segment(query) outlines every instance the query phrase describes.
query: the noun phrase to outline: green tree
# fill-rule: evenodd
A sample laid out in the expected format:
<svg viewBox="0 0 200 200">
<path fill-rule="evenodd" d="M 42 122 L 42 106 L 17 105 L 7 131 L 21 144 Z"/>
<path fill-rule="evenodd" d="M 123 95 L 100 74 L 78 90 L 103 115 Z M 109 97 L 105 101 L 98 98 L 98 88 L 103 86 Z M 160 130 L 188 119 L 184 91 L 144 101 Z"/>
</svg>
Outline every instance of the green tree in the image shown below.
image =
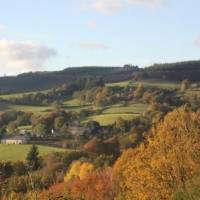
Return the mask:
<svg viewBox="0 0 200 200">
<path fill-rule="evenodd" d="M 93 160 L 95 168 L 103 168 L 108 167 L 112 165 L 114 161 L 114 159 L 113 155 L 107 155 L 104 154 L 100 155 L 94 159 L 94 162 Z"/>
<path fill-rule="evenodd" d="M 19 115 L 16 120 L 16 122 L 18 126 L 23 126 L 31 124 L 30 123 L 30 114 L 28 114 L 24 113 L 24 114 Z"/>
<path fill-rule="evenodd" d="M 39 158 L 39 154 L 38 147 L 36 145 L 32 145 L 31 149 L 30 150 L 27 155 L 26 159 L 29 170 L 33 171 L 39 169 L 41 166 L 41 159 Z"/>
<path fill-rule="evenodd" d="M 41 124 L 37 124 L 33 129 L 33 133 L 38 136 L 44 136 L 48 134 L 48 131 L 45 124 L 39 123 Z"/>
<path fill-rule="evenodd" d="M 15 122 L 10 122 L 7 127 L 7 133 L 12 134 L 14 134 L 17 128 L 17 126 Z"/>
<path fill-rule="evenodd" d="M 54 122 L 54 126 L 56 130 L 60 130 L 64 124 L 65 122 L 65 121 L 64 117 L 59 117 L 55 118 Z"/>
</svg>

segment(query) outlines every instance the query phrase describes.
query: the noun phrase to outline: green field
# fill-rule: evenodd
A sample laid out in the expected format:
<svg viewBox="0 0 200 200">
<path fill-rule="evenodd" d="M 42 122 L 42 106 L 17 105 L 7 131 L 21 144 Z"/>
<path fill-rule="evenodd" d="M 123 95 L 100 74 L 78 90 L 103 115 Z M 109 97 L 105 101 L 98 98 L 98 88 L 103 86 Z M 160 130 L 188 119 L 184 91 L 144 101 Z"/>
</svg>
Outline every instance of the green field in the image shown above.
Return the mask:
<svg viewBox="0 0 200 200">
<path fill-rule="evenodd" d="M 108 108 L 103 111 L 103 114 L 141 114 L 147 109 L 148 105 L 147 104 L 137 103 L 133 103 L 135 104 L 130 104 L 126 106 L 120 105 L 116 105 Z"/>
<path fill-rule="evenodd" d="M 4 104 L 6 103 L 2 104 L 1 102 L 0 107 L 0 112 L 2 112 L 12 110 L 21 111 L 28 112 L 32 112 L 38 114 L 46 113 L 50 112 L 54 110 L 54 108 L 50 106 L 32 106 L 24 105 L 20 105 Z"/>
<path fill-rule="evenodd" d="M 121 117 L 126 120 L 130 120 L 134 118 L 135 117 L 139 116 L 139 114 L 102 114 L 100 115 L 95 115 L 90 117 L 86 120 L 82 123 L 84 123 L 90 120 L 96 121 L 100 123 L 100 124 L 104 126 L 107 125 L 112 124 L 120 117 Z"/>
<path fill-rule="evenodd" d="M 83 105 L 82 105 L 78 99 L 72 99 L 65 101 L 63 105 L 63 107 L 66 111 L 69 110 L 77 111 L 78 112 L 83 109 L 87 109 L 92 107 L 93 106 L 89 104 Z"/>
<path fill-rule="evenodd" d="M 0 161 L 5 160 L 14 161 L 21 160 L 25 160 L 27 154 L 31 146 L 32 145 L 8 145 L 0 144 Z M 38 145 L 38 147 L 40 155 L 41 156 L 45 155 L 52 152 L 57 152 L 64 151 L 64 149 L 51 147 L 44 146 Z"/>
<path fill-rule="evenodd" d="M 136 86 L 141 83 L 142 85 L 143 83 L 144 87 L 155 87 L 163 89 L 176 89 L 180 87 L 180 83 L 170 82 L 162 81 L 154 80 L 150 80 L 148 81 L 140 81 L 132 83 L 132 85 Z"/>
<path fill-rule="evenodd" d="M 53 107 L 43 106 L 34 106 L 18 105 L 12 105 L 8 107 L 10 108 L 10 109 L 18 111 L 30 112 L 37 113 L 45 112 L 49 112 L 53 110 Z"/>
<path fill-rule="evenodd" d="M 50 90 L 43 90 L 45 91 L 40 91 L 30 92 L 18 93 L 14 93 L 10 94 L 0 95 L 0 98 L 7 100 L 11 98 L 20 98 L 25 95 L 34 94 L 39 92 L 42 93 L 46 93 Z"/>
<path fill-rule="evenodd" d="M 28 125 L 24 126 L 19 126 L 18 129 L 21 130 L 31 131 L 32 130 L 32 126 L 31 125 Z"/>
<path fill-rule="evenodd" d="M 105 85 L 108 86 L 112 87 L 116 86 L 119 86 L 124 87 L 129 85 L 134 86 L 136 86 L 141 83 L 145 86 L 143 87 L 155 87 L 163 89 L 176 89 L 180 87 L 180 83 L 172 82 L 163 81 L 157 80 L 148 80 L 146 81 L 135 81 L 137 82 L 129 81 L 125 81 L 113 83 L 109 83 Z"/>
<path fill-rule="evenodd" d="M 132 82 L 128 81 L 122 81 L 122 82 L 108 83 L 107 82 L 106 86 L 111 87 L 118 86 L 123 87 L 127 86 Z"/>
<path fill-rule="evenodd" d="M 85 120 L 83 121 L 86 122 L 90 120 L 93 120 L 98 122 L 102 125 L 106 125 L 113 124 L 117 119 L 117 118 L 121 117 L 126 120 L 130 120 L 134 118 L 135 117 L 142 115 L 142 113 L 146 110 L 148 105 L 146 104 L 142 104 L 137 103 L 133 104 L 130 104 L 126 106 L 125 106 L 118 104 L 110 107 L 104 108 L 102 114 L 91 116 Z"/>
</svg>

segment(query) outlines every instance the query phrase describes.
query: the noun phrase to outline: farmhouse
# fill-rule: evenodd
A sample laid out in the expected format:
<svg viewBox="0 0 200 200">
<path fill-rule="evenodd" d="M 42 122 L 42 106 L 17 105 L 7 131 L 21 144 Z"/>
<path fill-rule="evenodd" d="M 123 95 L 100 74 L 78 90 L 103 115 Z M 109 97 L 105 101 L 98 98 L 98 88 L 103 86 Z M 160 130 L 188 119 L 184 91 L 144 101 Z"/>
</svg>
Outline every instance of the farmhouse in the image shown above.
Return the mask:
<svg viewBox="0 0 200 200">
<path fill-rule="evenodd" d="M 27 144 L 29 140 L 29 137 L 24 135 L 13 135 L 11 136 L 3 136 L 1 140 L 1 143 L 4 144 Z"/>
</svg>

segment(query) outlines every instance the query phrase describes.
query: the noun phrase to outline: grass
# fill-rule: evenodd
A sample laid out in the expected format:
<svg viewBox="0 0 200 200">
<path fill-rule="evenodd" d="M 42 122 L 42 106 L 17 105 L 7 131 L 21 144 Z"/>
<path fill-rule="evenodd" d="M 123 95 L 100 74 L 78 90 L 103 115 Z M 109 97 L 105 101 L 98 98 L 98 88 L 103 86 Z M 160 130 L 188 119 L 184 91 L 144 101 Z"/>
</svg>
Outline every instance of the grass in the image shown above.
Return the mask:
<svg viewBox="0 0 200 200">
<path fill-rule="evenodd" d="M 101 107 L 95 106 L 91 104 L 81 104 L 79 100 L 77 99 L 70 99 L 72 100 L 65 101 L 62 107 L 64 109 L 67 111 L 73 111 L 80 112 L 82 110 L 87 109 L 94 110 L 101 109 Z"/>
<path fill-rule="evenodd" d="M 0 153 L 1 151 L 0 157 L 0 161 L 4 160 L 9 161 L 16 161 L 21 160 L 21 161 L 25 160 L 26 156 L 30 149 L 31 145 L 10 145 L 0 144 Z M 49 153 L 53 152 L 57 152 L 64 151 L 64 149 L 51 147 L 44 146 L 38 145 L 39 153 L 40 156 L 47 155 Z"/>
<path fill-rule="evenodd" d="M 24 126 L 19 126 L 18 129 L 21 130 L 31 131 L 32 130 L 32 126 L 31 125 L 28 125 Z"/>
<path fill-rule="evenodd" d="M 146 80 L 144 81 L 139 81 L 135 82 L 127 81 L 112 83 L 109 83 L 105 85 L 108 86 L 113 87 L 115 86 L 119 86 L 124 87 L 128 85 L 136 86 L 140 83 L 141 83 L 145 86 L 143 87 L 155 87 L 163 89 L 176 89 L 180 87 L 180 83 L 166 81 L 158 80 Z"/>
<path fill-rule="evenodd" d="M 72 100 L 65 101 L 62 107 L 62 108 L 66 110 L 66 111 L 71 110 L 79 112 L 83 109 L 88 109 L 92 107 L 90 104 L 88 104 L 82 105 L 78 99 L 70 99 Z"/>
<path fill-rule="evenodd" d="M 81 105 L 79 100 L 77 99 L 71 99 L 66 101 L 65 100 L 64 105 L 67 107 L 73 107 L 80 106 Z"/>
<path fill-rule="evenodd" d="M 50 112 L 55 110 L 55 108 L 51 106 L 39 106 L 19 105 L 5 104 L 3 105 L 4 104 L 0 105 L 0 112 L 11 110 L 22 111 L 27 112 L 31 112 L 35 114 L 46 114 Z M 96 107 L 92 105 L 89 104 L 85 105 L 81 105 L 77 99 L 71 99 L 73 100 L 65 101 L 62 107 L 65 111 L 75 111 L 79 112 L 84 109 L 95 109 Z"/>
<path fill-rule="evenodd" d="M 0 95 L 0 98 L 7 100 L 9 100 L 11 98 L 20 98 L 24 95 L 35 94 L 39 92 L 42 93 L 46 93 L 50 90 L 43 90 L 45 91 L 41 91 L 29 92 L 18 93 L 6 94 Z"/>
<path fill-rule="evenodd" d="M 31 112 L 36 113 L 49 112 L 53 110 L 54 110 L 54 108 L 49 106 L 35 106 L 19 105 L 10 105 L 9 108 L 10 109 L 18 111 Z"/>
<path fill-rule="evenodd" d="M 103 110 L 102 114 L 98 115 L 91 116 L 82 122 L 88 122 L 86 121 L 93 120 L 98 122 L 102 125 L 107 125 L 112 124 L 120 117 L 121 117 L 126 120 L 130 120 L 134 118 L 135 117 L 140 116 L 146 109 L 148 105 L 146 104 L 138 103 L 136 104 L 133 103 L 126 106 L 119 104 L 106 108 Z"/>
<path fill-rule="evenodd" d="M 120 117 L 121 117 L 126 120 L 130 120 L 134 118 L 135 117 L 139 116 L 141 114 L 103 114 L 99 115 L 95 115 L 90 117 L 83 121 L 83 123 L 84 123 L 91 120 L 99 122 L 100 124 L 104 126 L 107 125 L 112 124 Z"/>
<path fill-rule="evenodd" d="M 155 87 L 163 89 L 176 89 L 180 87 L 180 83 L 172 82 L 163 81 L 157 80 L 151 80 L 147 81 L 141 81 L 133 82 L 132 85 L 136 86 L 141 83 L 145 86 L 143 87 Z"/>
<path fill-rule="evenodd" d="M 120 105 L 113 106 L 108 108 L 103 111 L 103 114 L 141 114 L 146 110 L 148 105 L 147 104 L 137 103 L 138 104 L 134 103 L 136 104 L 130 104 L 126 106 Z"/>
<path fill-rule="evenodd" d="M 130 83 L 130 81 L 122 81 L 122 82 L 108 83 L 107 82 L 106 86 L 111 87 L 117 86 L 124 87 L 129 85 Z"/>
</svg>

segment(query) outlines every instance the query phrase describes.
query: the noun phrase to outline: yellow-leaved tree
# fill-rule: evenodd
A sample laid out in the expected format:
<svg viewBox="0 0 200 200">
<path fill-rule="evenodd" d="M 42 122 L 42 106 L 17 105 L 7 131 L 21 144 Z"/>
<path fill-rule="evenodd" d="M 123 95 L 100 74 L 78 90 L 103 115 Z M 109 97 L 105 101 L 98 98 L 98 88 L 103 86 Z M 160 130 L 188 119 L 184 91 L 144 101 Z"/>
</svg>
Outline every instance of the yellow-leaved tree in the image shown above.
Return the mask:
<svg viewBox="0 0 200 200">
<path fill-rule="evenodd" d="M 114 166 L 114 172 L 118 182 L 119 188 L 119 195 L 118 199 L 122 199 L 131 200 L 135 199 L 140 200 L 159 200 L 182 199 L 196 199 L 190 190 L 192 182 L 195 176 L 199 175 L 200 169 L 200 113 L 196 111 L 196 113 L 188 111 L 184 108 L 179 108 L 168 114 L 163 121 L 159 123 L 156 127 L 154 127 L 146 141 L 136 149 L 130 149 L 123 153 Z M 185 196 L 183 198 L 179 196 Z"/>
<path fill-rule="evenodd" d="M 94 170 L 94 165 L 92 163 L 88 162 L 82 162 L 78 160 L 78 161 L 73 162 L 68 172 L 67 172 L 65 177 L 64 178 L 65 182 L 67 182 L 73 179 L 76 179 L 77 178 L 81 180 L 83 179 L 90 173 Z"/>
</svg>

